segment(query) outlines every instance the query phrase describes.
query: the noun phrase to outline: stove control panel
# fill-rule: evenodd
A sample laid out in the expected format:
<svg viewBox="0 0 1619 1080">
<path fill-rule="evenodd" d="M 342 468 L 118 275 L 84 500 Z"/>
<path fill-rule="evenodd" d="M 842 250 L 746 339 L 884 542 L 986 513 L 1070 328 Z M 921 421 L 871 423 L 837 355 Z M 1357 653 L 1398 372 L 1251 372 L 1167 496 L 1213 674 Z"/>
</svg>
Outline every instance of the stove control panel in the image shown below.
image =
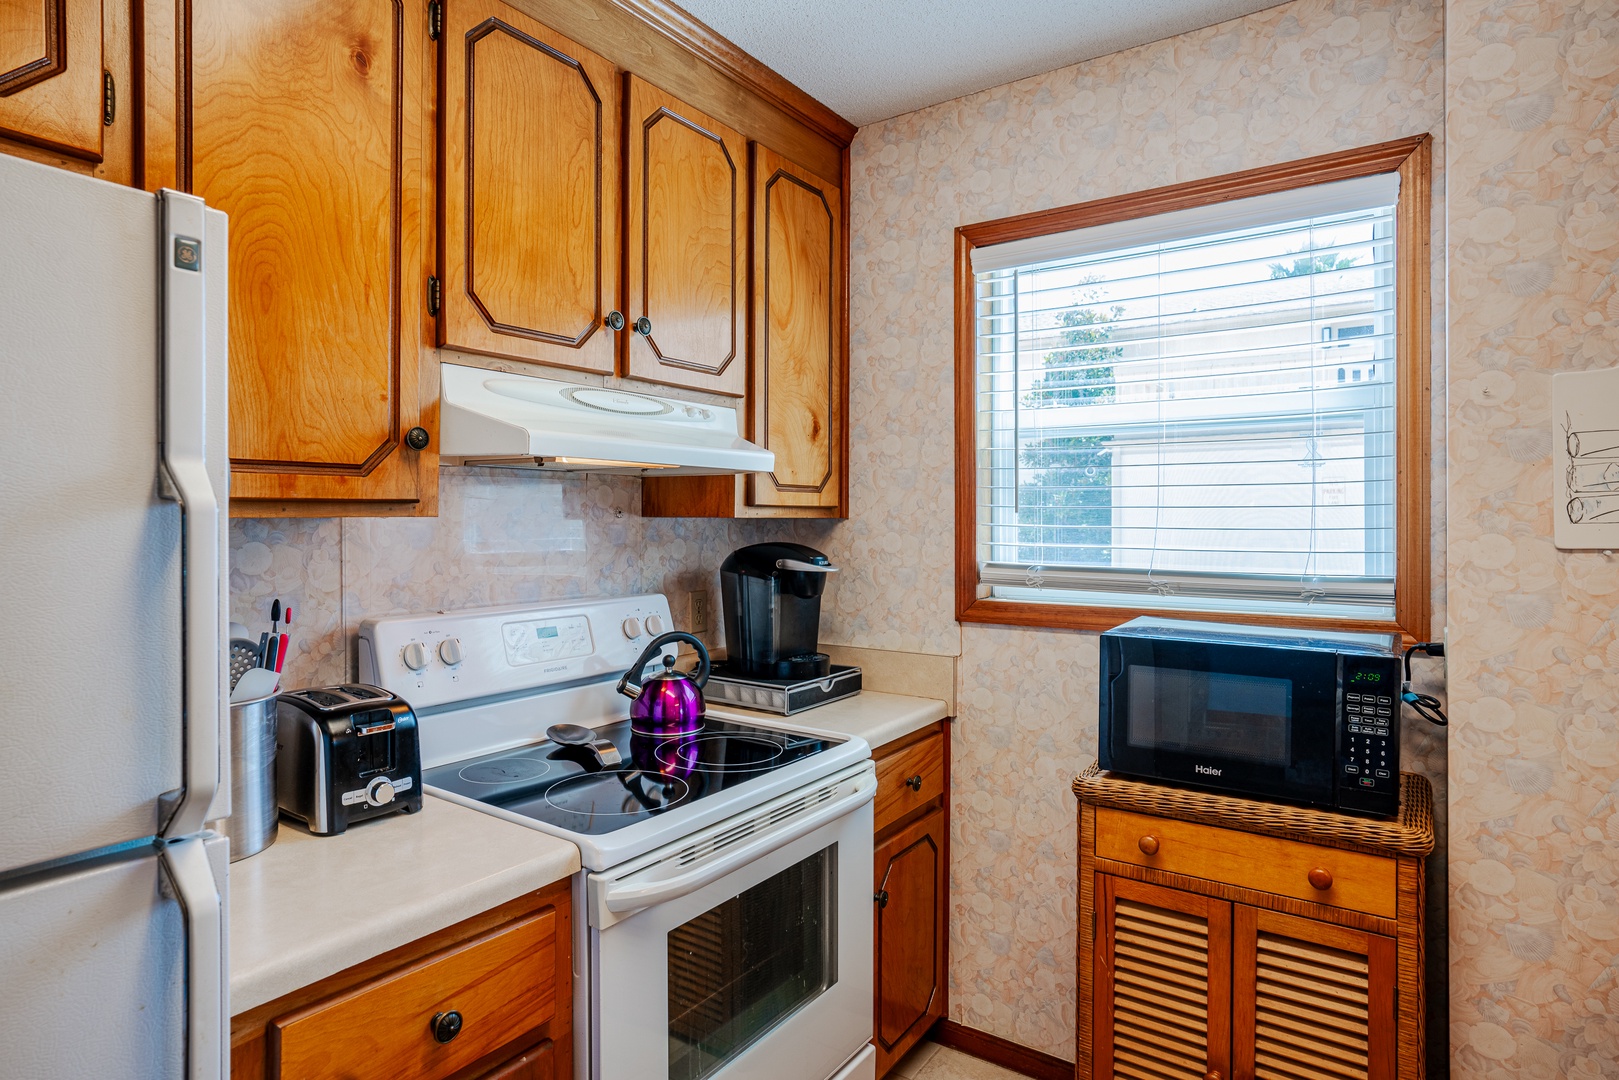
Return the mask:
<svg viewBox="0 0 1619 1080">
<path fill-rule="evenodd" d="M 419 709 L 596 676 L 623 673 L 635 660 L 658 628 L 674 624 L 667 599 L 658 593 L 623 598 L 449 611 L 365 620 L 359 630 L 360 680 L 389 689 Z"/>
</svg>

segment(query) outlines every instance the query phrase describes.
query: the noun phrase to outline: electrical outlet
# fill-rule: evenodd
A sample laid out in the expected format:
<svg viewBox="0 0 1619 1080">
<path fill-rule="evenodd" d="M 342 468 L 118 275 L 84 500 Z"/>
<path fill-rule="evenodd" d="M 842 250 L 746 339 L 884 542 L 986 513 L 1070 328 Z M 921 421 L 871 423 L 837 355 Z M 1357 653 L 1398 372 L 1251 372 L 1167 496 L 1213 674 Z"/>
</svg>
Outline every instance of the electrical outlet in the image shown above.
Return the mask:
<svg viewBox="0 0 1619 1080">
<path fill-rule="evenodd" d="M 689 593 L 690 601 L 689 620 L 691 633 L 701 633 L 709 630 L 710 614 L 710 594 L 706 589 Z"/>
</svg>

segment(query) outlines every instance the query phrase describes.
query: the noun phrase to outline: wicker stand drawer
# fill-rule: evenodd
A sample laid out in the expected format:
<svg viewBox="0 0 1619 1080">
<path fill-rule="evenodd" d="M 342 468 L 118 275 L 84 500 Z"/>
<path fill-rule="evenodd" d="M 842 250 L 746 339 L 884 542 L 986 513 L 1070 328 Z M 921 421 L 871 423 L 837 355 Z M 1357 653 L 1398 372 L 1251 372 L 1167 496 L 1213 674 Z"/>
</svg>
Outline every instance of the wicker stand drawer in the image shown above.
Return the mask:
<svg viewBox="0 0 1619 1080">
<path fill-rule="evenodd" d="M 274 1021 L 271 1025 L 271 1075 L 288 1080 L 397 1078 L 435 1080 L 452 1075 L 548 1021 L 556 1013 L 555 956 L 558 916 L 549 909 L 427 958 L 409 967 Z"/>
<path fill-rule="evenodd" d="M 1389 858 L 1101 807 L 1096 810 L 1096 855 L 1101 858 L 1234 885 L 1393 919 L 1396 914 L 1396 862 Z"/>
</svg>

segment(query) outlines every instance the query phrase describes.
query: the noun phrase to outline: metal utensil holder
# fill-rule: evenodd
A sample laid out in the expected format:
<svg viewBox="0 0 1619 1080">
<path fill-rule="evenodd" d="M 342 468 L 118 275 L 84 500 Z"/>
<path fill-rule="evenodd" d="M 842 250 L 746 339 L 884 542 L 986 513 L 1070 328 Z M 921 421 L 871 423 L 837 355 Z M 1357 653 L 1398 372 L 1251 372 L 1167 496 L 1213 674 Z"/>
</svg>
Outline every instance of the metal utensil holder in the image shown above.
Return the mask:
<svg viewBox="0 0 1619 1080">
<path fill-rule="evenodd" d="M 232 749 L 231 762 L 231 815 L 209 825 L 230 839 L 230 861 L 235 862 L 257 853 L 274 842 L 278 829 L 278 808 L 275 777 L 277 738 L 277 695 L 232 704 L 230 708 Z"/>
</svg>

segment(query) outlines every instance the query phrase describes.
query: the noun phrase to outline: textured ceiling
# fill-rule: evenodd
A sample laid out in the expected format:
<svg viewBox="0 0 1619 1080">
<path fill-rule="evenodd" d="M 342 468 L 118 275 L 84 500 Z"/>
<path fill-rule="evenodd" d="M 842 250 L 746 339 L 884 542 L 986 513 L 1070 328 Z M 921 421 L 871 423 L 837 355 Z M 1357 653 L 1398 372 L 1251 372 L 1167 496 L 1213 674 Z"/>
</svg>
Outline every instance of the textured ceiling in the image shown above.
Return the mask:
<svg viewBox="0 0 1619 1080">
<path fill-rule="evenodd" d="M 1000 84 L 1186 32 L 1278 5 L 1286 0 L 678 0 L 684 9 L 856 125 L 863 125 Z"/>
</svg>

